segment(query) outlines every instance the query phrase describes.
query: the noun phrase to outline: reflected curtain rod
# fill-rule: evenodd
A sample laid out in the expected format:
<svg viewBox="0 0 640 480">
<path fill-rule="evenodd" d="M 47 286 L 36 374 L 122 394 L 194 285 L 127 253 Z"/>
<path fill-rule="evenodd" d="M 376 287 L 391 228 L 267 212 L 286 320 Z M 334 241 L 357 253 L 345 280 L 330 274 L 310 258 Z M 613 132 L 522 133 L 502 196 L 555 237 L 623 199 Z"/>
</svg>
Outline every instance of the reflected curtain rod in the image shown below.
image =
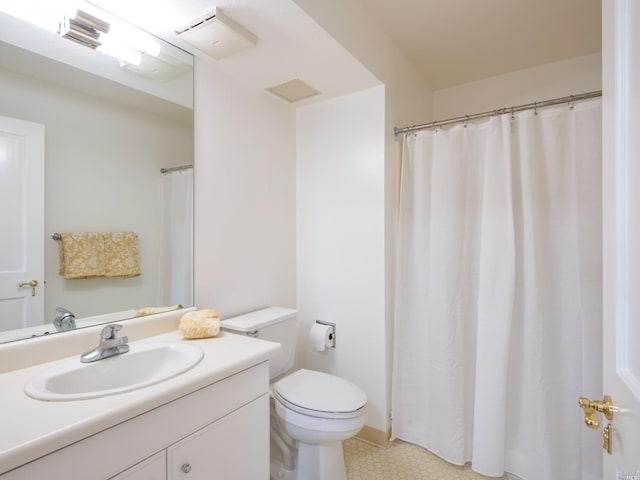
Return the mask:
<svg viewBox="0 0 640 480">
<path fill-rule="evenodd" d="M 577 101 L 585 100 L 602 96 L 602 91 L 598 90 L 577 95 L 572 95 L 549 100 L 505 108 L 447 119 L 423 124 L 404 127 L 402 128 L 394 127 L 394 135 L 396 136 L 404 133 L 408 133 L 426 129 L 433 128 L 467 122 L 472 120 L 494 116 L 511 113 L 511 114 L 522 111 L 541 108 L 566 103 L 570 105 Z"/>
<path fill-rule="evenodd" d="M 163 174 L 170 173 L 175 171 L 179 171 L 193 168 L 193 165 L 185 165 L 183 166 L 174 167 L 168 168 L 161 168 L 160 171 Z"/>
</svg>

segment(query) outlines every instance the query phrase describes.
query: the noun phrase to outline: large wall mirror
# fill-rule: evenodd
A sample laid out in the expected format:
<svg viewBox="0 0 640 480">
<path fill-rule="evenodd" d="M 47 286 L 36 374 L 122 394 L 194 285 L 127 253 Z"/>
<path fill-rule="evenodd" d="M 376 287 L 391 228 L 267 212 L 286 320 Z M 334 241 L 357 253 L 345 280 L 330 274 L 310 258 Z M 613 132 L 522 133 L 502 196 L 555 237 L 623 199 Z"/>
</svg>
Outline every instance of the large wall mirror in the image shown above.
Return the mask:
<svg viewBox="0 0 640 480">
<path fill-rule="evenodd" d="M 193 304 L 193 168 L 193 60 L 191 55 L 161 40 L 159 54 L 143 58 L 140 65 L 129 64 L 0 12 L 0 218 L 3 233 L 0 237 L 0 342 L 19 340 L 58 332 L 52 322 L 60 315 L 59 306 L 73 313 L 77 327 L 128 318 L 179 304 L 186 307 Z M 135 232 L 140 276 L 97 276 L 70 279 L 60 274 L 60 242 L 54 234 Z M 29 157 L 43 147 L 43 165 L 14 160 L 15 155 Z"/>
</svg>

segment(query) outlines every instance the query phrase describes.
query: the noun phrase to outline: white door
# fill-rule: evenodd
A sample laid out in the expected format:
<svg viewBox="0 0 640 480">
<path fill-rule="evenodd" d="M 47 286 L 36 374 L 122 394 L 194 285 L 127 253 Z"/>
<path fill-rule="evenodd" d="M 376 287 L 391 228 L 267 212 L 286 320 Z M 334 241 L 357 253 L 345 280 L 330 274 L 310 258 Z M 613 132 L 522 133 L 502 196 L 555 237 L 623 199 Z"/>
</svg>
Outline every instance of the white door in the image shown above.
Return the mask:
<svg viewBox="0 0 640 480">
<path fill-rule="evenodd" d="M 611 454 L 604 453 L 603 476 L 605 480 L 640 480 L 640 3 L 636 0 L 603 0 L 603 179 L 604 264 L 603 317 L 603 393 L 611 396 L 614 407 L 612 420 L 606 419 L 603 414 L 597 413 L 602 424 L 599 434 L 610 424 Z"/>
<path fill-rule="evenodd" d="M 0 332 L 44 323 L 44 125 L 0 116 L 0 226 L 1 230 L 0 241 Z"/>
</svg>

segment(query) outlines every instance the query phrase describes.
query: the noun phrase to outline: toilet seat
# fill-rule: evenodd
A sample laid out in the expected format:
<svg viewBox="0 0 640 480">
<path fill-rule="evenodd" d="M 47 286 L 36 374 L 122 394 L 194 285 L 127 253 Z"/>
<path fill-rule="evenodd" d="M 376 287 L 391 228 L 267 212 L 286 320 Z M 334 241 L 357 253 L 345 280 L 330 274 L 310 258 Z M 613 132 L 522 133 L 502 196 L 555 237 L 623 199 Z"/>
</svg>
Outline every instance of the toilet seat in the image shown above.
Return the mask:
<svg viewBox="0 0 640 480">
<path fill-rule="evenodd" d="M 288 409 L 303 415 L 327 419 L 347 419 L 359 417 L 366 413 L 366 395 L 360 388 L 348 381 L 339 377 L 321 372 L 302 369 L 273 384 L 273 394 L 275 399 Z"/>
</svg>

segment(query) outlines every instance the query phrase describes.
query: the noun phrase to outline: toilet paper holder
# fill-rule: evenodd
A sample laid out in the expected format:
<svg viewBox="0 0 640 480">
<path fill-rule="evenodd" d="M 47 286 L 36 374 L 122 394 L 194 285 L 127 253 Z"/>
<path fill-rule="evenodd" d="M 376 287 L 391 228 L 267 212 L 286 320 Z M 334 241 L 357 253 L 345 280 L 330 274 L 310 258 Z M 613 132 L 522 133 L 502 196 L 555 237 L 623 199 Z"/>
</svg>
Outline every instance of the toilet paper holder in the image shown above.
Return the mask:
<svg viewBox="0 0 640 480">
<path fill-rule="evenodd" d="M 328 347 L 332 348 L 336 348 L 336 324 L 334 323 L 324 321 L 320 320 L 316 320 L 315 323 L 328 326 L 331 328 L 331 332 L 329 337 L 331 341 L 331 345 Z"/>
</svg>

